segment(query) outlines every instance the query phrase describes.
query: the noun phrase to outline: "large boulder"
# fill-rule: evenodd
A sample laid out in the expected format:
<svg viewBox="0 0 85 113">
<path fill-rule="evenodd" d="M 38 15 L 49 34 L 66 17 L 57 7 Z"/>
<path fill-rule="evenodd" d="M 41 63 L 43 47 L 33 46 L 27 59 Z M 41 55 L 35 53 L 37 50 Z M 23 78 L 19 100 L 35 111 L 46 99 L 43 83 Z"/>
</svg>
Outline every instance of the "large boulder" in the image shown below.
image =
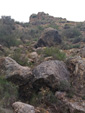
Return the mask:
<svg viewBox="0 0 85 113">
<path fill-rule="evenodd" d="M 52 28 L 47 28 L 41 36 L 36 45 L 35 44 L 35 48 L 42 47 L 44 47 L 49 46 L 49 47 L 57 45 L 61 43 L 61 37 L 58 32 L 58 31 Z"/>
<path fill-rule="evenodd" d="M 25 98 L 27 102 L 29 97 L 30 98 L 31 93 L 30 95 L 31 92 L 32 94 L 31 88 L 33 77 L 32 73 L 31 68 L 23 66 L 22 66 L 16 62 L 16 61 L 9 57 L 4 57 L 0 59 L 0 75 L 3 75 L 1 76 L 5 75 L 5 78 L 9 81 L 10 81 L 16 85 L 18 86 L 18 91 L 19 99 L 25 100 Z"/>
<path fill-rule="evenodd" d="M 30 81 L 31 77 L 32 77 L 32 73 L 30 68 L 28 67 L 26 67 L 19 65 L 16 61 L 9 57 L 5 57 L 4 60 L 4 66 L 6 70 L 6 78 L 14 83 L 15 83 L 19 85 L 26 84 L 24 83 Z"/>
<path fill-rule="evenodd" d="M 12 104 L 14 111 L 14 113 L 35 113 L 35 111 L 34 107 L 28 104 L 27 104 L 20 102 L 15 102 L 14 104 L 13 102 L 13 106 Z"/>
<path fill-rule="evenodd" d="M 35 67 L 33 71 L 33 77 L 34 75 L 33 82 L 33 87 L 34 85 L 35 89 L 41 87 L 45 85 L 46 86 L 51 88 L 55 90 L 68 90 L 70 86 L 69 79 L 70 75 L 66 67 L 64 62 L 63 61 L 53 60 L 49 60 L 51 61 L 46 61 Z"/>
<path fill-rule="evenodd" d="M 31 76 L 33 76 L 32 80 L 24 85 L 21 85 L 19 88 L 19 94 L 21 95 L 19 95 L 22 100 L 24 99 L 26 101 L 30 100 L 30 99 L 34 93 L 39 91 L 42 87 L 46 88 L 47 87 L 54 92 L 57 90 L 64 91 L 68 91 L 70 89 L 70 85 L 69 78 L 70 80 L 70 75 L 68 71 L 64 62 L 63 61 L 53 60 L 48 60 L 50 61 L 46 61 L 35 67 L 32 72 L 33 75 Z"/>
<path fill-rule="evenodd" d="M 73 57 L 68 59 L 67 61 L 67 65 L 69 70 L 71 74 L 71 75 L 70 79 L 75 92 L 76 93 L 78 94 L 76 95 L 85 96 L 85 59 L 84 59 L 79 56 L 80 57 L 76 56 L 78 57 Z"/>
</svg>

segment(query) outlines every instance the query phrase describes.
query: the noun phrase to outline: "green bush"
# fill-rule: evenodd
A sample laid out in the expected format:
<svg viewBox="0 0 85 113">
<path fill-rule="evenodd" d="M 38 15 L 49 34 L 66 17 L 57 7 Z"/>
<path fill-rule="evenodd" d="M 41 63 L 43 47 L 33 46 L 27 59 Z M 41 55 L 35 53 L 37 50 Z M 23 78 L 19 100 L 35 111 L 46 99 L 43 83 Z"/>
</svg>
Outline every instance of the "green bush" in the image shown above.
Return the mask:
<svg viewBox="0 0 85 113">
<path fill-rule="evenodd" d="M 82 99 L 85 100 L 85 96 L 83 96 Z"/>
<path fill-rule="evenodd" d="M 80 42 L 81 42 L 82 38 L 81 37 L 78 37 L 74 38 L 75 39 L 71 42 L 74 44 Z"/>
<path fill-rule="evenodd" d="M 56 88 L 60 91 L 69 91 L 70 87 L 70 83 L 68 81 L 64 80 L 60 81 L 60 82 L 57 87 L 59 88 Z"/>
<path fill-rule="evenodd" d="M 64 27 L 64 29 L 69 29 L 70 27 L 70 25 L 69 24 L 65 24 Z"/>
<path fill-rule="evenodd" d="M 74 48 L 80 48 L 80 44 L 74 44 L 76 45 L 68 44 L 63 44 L 61 48 L 67 50 Z"/>
<path fill-rule="evenodd" d="M 17 50 L 16 49 L 11 57 L 18 63 L 23 66 L 27 66 L 29 64 L 27 62 L 28 60 L 25 55 L 23 59 L 22 55 L 22 51 L 23 51 L 25 50 L 18 49 Z"/>
<path fill-rule="evenodd" d="M 83 39 L 82 37 L 82 42 L 85 42 L 85 36 Z"/>
<path fill-rule="evenodd" d="M 81 36 L 81 32 L 76 28 L 70 28 L 65 30 L 64 29 L 63 36 L 64 36 L 68 38 L 73 38 Z"/>
<path fill-rule="evenodd" d="M 58 30 L 59 30 L 59 26 L 55 24 L 51 24 L 47 26 Z"/>
<path fill-rule="evenodd" d="M 46 57 L 51 56 L 55 59 L 60 60 L 65 60 L 66 56 L 64 52 L 61 52 L 58 48 L 52 47 L 46 47 L 43 52 L 43 53 L 45 56 Z"/>
<path fill-rule="evenodd" d="M 12 17 L 6 16 L 8 17 L 3 16 L 0 22 L 0 44 L 1 44 L 8 47 L 12 46 L 16 46 L 20 43 L 19 42 L 17 39 L 17 35 L 18 35 L 17 31 L 15 27 L 15 24 L 13 19 L 10 18 Z"/>
<path fill-rule="evenodd" d="M 35 106 L 45 105 L 47 102 L 52 104 L 57 103 L 57 99 L 53 93 L 49 88 L 41 88 L 39 92 L 38 93 L 37 95 L 35 92 L 30 100 L 30 104 L 34 105 Z"/>
<path fill-rule="evenodd" d="M 77 45 L 73 45 L 73 48 L 80 48 L 80 44 L 75 44 Z"/>
<path fill-rule="evenodd" d="M 12 104 L 13 103 L 17 100 L 18 96 L 18 88 L 13 84 L 12 83 L 7 81 L 7 80 L 2 77 L 0 77 L 0 106 L 6 108 L 10 107 L 8 108 L 10 108 Z"/>
<path fill-rule="evenodd" d="M 32 18 L 36 18 L 38 16 L 36 14 L 32 14 L 31 16 Z"/>
</svg>

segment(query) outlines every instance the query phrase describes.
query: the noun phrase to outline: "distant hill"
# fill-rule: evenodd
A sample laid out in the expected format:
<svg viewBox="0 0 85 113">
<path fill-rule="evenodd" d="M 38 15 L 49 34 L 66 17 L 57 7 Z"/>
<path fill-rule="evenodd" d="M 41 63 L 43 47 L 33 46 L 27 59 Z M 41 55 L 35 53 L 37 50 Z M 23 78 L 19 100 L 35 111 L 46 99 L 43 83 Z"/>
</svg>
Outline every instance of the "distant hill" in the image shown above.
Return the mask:
<svg viewBox="0 0 85 113">
<path fill-rule="evenodd" d="M 63 18 L 54 17 L 49 15 L 50 14 L 45 14 L 44 12 L 40 12 L 37 14 L 32 14 L 30 17 L 30 21 L 27 23 L 22 23 L 14 21 L 15 20 L 10 18 L 12 17 L 7 16 L 3 16 L 0 20 L 0 44 L 4 46 L 10 47 L 11 46 L 16 46 L 20 44 L 26 43 L 30 40 L 32 40 L 37 41 L 40 37 L 42 33 L 45 29 L 50 27 L 55 29 L 58 30 L 58 31 L 62 37 L 64 43 L 63 44 L 67 46 L 68 45 L 68 47 L 64 47 L 67 48 L 73 48 L 71 47 L 69 47 L 69 44 L 72 46 L 73 46 L 78 43 L 80 46 L 80 42 L 85 42 L 85 22 L 78 22 L 68 21 L 67 19 Z"/>
</svg>

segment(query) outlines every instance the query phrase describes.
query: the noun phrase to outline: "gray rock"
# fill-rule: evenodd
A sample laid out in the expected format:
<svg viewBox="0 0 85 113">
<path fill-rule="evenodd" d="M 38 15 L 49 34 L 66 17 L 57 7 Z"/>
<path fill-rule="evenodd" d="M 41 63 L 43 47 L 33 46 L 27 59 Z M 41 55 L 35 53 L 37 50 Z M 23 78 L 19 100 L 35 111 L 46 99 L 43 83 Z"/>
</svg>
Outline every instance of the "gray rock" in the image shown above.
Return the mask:
<svg viewBox="0 0 85 113">
<path fill-rule="evenodd" d="M 60 44 L 62 42 L 61 37 L 58 32 L 58 31 L 52 28 L 49 28 L 45 30 L 44 33 L 43 33 L 35 46 L 35 48 L 42 47 L 50 46 L 48 47 L 53 46 Z"/>
<path fill-rule="evenodd" d="M 14 113 L 35 113 L 35 111 L 34 107 L 28 104 L 27 104 L 20 102 L 15 102 L 14 104 L 13 102 L 13 106 L 12 104 L 14 111 Z"/>
<path fill-rule="evenodd" d="M 82 102 L 78 103 L 79 102 L 68 102 L 68 103 L 70 110 L 71 113 L 85 113 L 85 102 L 80 103 Z"/>
<path fill-rule="evenodd" d="M 39 56 L 37 53 L 38 52 L 31 52 L 29 55 L 29 56 L 34 62 L 38 62 Z"/>
<path fill-rule="evenodd" d="M 69 58 L 67 61 L 67 65 L 69 70 L 71 74 L 71 78 L 70 79 L 75 92 L 77 93 L 77 95 L 81 96 L 85 96 L 85 59 L 82 58 L 77 56 L 78 57 Z"/>
<path fill-rule="evenodd" d="M 31 54 L 30 52 L 30 57 L 33 59 L 37 59 L 38 57 L 38 56 L 37 52 L 32 52 Z"/>
<path fill-rule="evenodd" d="M 79 97 L 74 97 L 71 99 L 67 98 L 65 93 L 61 92 L 56 92 L 56 94 L 55 95 L 58 100 L 57 105 L 57 109 L 59 113 L 85 113 L 85 101 L 80 99 Z"/>
<path fill-rule="evenodd" d="M 68 90 L 70 86 L 69 79 L 70 75 L 63 61 L 53 60 L 49 60 L 51 61 L 46 61 L 42 63 L 36 67 L 34 68 L 33 73 L 34 76 L 33 81 L 34 86 L 39 87 L 39 86 L 48 85 L 46 86 L 50 87 L 55 90 L 57 89 L 62 90 Z"/>
<path fill-rule="evenodd" d="M 31 77 L 32 74 L 31 69 L 29 67 L 25 67 L 18 64 L 16 61 L 9 57 L 5 57 L 4 65 L 6 69 L 6 78 L 11 81 L 19 85 L 26 83 L 25 82 L 30 80 L 32 76 Z"/>
</svg>

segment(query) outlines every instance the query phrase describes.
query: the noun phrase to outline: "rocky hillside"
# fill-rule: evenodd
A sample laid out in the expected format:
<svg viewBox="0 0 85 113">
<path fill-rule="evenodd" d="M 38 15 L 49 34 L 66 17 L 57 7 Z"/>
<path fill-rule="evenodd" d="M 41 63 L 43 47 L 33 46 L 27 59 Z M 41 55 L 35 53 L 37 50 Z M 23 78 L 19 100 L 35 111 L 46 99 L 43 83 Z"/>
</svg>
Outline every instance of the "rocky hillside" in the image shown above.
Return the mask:
<svg viewBox="0 0 85 113">
<path fill-rule="evenodd" d="M 0 19 L 0 113 L 85 113 L 85 22 L 74 22 L 61 18 L 57 18 L 44 13 L 45 12 L 40 12 L 37 14 L 32 14 L 30 17 L 30 21 L 27 23 L 23 23 L 17 22 L 9 17 L 10 16 L 6 17 L 5 16 Z"/>
</svg>

